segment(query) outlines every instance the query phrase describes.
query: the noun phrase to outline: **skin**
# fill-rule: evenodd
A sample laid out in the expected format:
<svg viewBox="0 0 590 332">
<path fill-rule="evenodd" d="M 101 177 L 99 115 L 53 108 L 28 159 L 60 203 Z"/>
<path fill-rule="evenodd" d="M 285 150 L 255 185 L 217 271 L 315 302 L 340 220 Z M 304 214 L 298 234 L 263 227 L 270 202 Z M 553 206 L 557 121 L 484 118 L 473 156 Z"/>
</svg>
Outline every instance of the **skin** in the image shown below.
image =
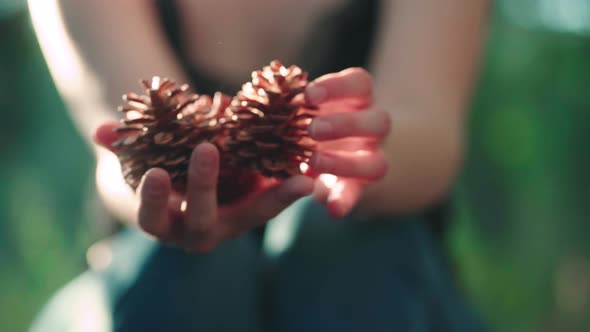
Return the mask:
<svg viewBox="0 0 590 332">
<path fill-rule="evenodd" d="M 231 206 L 217 207 L 215 190 L 219 164 L 219 153 L 211 144 L 202 144 L 194 150 L 189 169 L 188 191 L 185 198 L 172 192 L 168 174 L 159 168 L 146 172 L 136 196 L 123 190 L 103 196 L 106 204 L 120 217 L 138 224 L 143 230 L 164 242 L 175 244 L 192 251 L 208 252 L 223 240 L 237 236 L 269 220 L 299 198 L 311 194 L 326 204 L 333 217 L 340 218 L 356 207 L 372 214 L 400 214 L 428 208 L 446 196 L 460 167 L 463 153 L 463 133 L 469 97 L 479 56 L 487 8 L 486 0 L 397 0 L 383 2 L 382 19 L 370 68 L 373 75 L 361 68 L 352 68 L 320 77 L 309 85 L 305 93 L 307 101 L 320 107 L 320 115 L 310 125 L 311 136 L 321 143 L 310 164 L 314 172 L 334 175 L 316 177 L 297 176 L 283 182 L 261 181 L 257 190 L 245 199 Z M 53 1 L 29 0 L 35 28 L 57 85 L 83 132 L 107 149 L 116 138 L 112 131 L 113 114 L 105 110 L 116 108 L 121 93 L 134 89 L 138 78 L 159 75 L 187 81 L 160 31 L 154 11 L 141 0 L 128 0 L 114 4 L 109 1 L 56 0 L 61 7 L 60 27 L 50 34 L 44 33 L 49 27 L 34 11 Z M 228 82 L 246 82 L 249 71 L 269 62 L 269 54 L 288 64 L 305 34 L 314 33 L 307 30 L 313 20 L 342 5 L 341 1 L 251 1 L 245 9 L 253 15 L 264 13 L 265 17 L 280 17 L 287 30 L 267 28 L 268 20 L 245 19 L 244 11 L 226 9 L 242 7 L 245 2 L 236 0 L 216 1 L 178 1 L 188 18 L 183 25 L 189 53 L 195 65 L 210 70 Z M 60 57 L 53 56 L 55 37 L 68 39 L 74 48 L 60 49 Z M 107 183 L 99 175 L 98 182 L 99 190 L 107 185 L 125 187 L 121 179 L 110 177 Z M 220 25 L 210 20 L 215 12 L 224 13 L 228 23 Z M 100 175 L 101 161 L 113 156 L 103 149 L 97 149 Z M 71 56 L 68 77 L 58 64 Z M 298 15 L 281 15 L 284 6 L 297 10 Z M 231 49 L 239 49 L 241 57 L 235 58 Z M 151 50 L 137 57 L 138 50 Z M 182 200 L 186 199 L 186 209 L 181 209 Z M 213 45 L 220 40 L 226 41 L 220 46 Z"/>
</svg>

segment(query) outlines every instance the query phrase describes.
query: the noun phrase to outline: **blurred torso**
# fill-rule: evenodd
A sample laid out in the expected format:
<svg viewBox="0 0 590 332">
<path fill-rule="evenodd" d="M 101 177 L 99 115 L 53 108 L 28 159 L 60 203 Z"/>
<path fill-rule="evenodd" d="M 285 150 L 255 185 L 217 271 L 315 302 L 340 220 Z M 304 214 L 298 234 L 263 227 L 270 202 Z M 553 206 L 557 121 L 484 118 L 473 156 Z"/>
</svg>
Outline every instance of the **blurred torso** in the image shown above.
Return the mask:
<svg viewBox="0 0 590 332">
<path fill-rule="evenodd" d="M 310 34 L 315 22 L 330 12 L 343 6 L 348 0 L 203 0 L 199 1 L 189 0 L 178 0 L 177 5 L 181 18 L 180 23 L 181 39 L 191 64 L 203 71 L 231 84 L 242 82 L 248 77 L 252 69 L 258 68 L 274 59 L 278 59 L 288 65 L 297 63 L 297 55 Z"/>
</svg>

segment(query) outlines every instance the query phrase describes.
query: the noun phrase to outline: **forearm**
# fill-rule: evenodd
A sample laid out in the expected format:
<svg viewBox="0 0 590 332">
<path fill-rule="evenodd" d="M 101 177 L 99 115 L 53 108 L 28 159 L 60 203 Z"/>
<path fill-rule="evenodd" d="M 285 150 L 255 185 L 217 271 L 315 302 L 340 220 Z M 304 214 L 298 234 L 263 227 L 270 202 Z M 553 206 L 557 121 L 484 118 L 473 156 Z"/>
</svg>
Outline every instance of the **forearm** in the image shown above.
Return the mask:
<svg viewBox="0 0 590 332">
<path fill-rule="evenodd" d="M 159 23 L 150 2 L 142 0 L 110 1 L 70 0 L 28 0 L 34 28 L 47 63 L 57 88 L 82 135 L 92 144 L 91 136 L 98 125 L 116 117 L 116 107 L 121 101 L 121 95 L 127 91 L 139 89 L 138 80 L 155 75 L 163 75 L 180 80 L 184 80 L 183 73 L 165 41 L 159 28 Z"/>
<path fill-rule="evenodd" d="M 390 165 L 388 175 L 381 181 L 373 185 L 367 190 L 362 206 L 391 213 L 402 213 L 425 208 L 434 204 L 446 196 L 462 163 L 464 147 L 465 125 L 482 46 L 485 39 L 485 23 L 488 11 L 488 0 L 427 0 L 423 1 L 397 0 L 384 7 L 384 20 L 379 37 L 379 43 L 371 68 L 375 76 L 374 89 L 377 104 L 391 112 L 393 129 L 382 146 Z"/>
<path fill-rule="evenodd" d="M 391 133 L 383 144 L 383 148 L 387 161 L 389 169 L 387 174 L 384 178 L 368 187 L 360 203 L 360 207 L 371 211 L 400 214 L 426 208 L 435 204 L 446 196 L 453 183 L 457 173 L 461 168 L 464 146 L 464 138 L 462 121 L 454 121 L 442 116 L 438 116 L 432 112 L 404 107 L 392 111 L 393 119 Z"/>
<path fill-rule="evenodd" d="M 112 213 L 120 219 L 129 222 L 135 221 L 137 199 L 122 178 L 116 158 L 107 151 L 96 146 L 92 140 L 92 136 L 99 125 L 117 118 L 116 108 L 121 102 L 121 95 L 128 91 L 139 91 L 138 79 L 161 75 L 184 81 L 185 77 L 163 37 L 151 2 L 142 0 L 108 1 L 74 0 L 29 0 L 29 6 L 35 31 L 55 84 L 80 132 L 95 152 L 97 163 L 97 185 L 101 198 Z"/>
</svg>

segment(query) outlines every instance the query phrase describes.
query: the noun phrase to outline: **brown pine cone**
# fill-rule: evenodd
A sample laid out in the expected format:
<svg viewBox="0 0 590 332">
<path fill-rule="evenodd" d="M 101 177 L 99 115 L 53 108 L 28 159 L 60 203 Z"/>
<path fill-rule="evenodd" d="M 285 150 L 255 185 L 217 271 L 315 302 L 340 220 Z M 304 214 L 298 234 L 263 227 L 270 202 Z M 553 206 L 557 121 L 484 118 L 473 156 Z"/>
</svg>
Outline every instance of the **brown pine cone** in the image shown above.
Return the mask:
<svg viewBox="0 0 590 332">
<path fill-rule="evenodd" d="M 275 60 L 261 70 L 253 71 L 252 76 L 252 81 L 243 85 L 241 90 L 231 103 L 232 121 L 226 124 L 228 135 L 221 146 L 229 164 L 235 167 L 251 169 L 268 177 L 284 178 L 297 174 L 301 174 L 301 164 L 309 161 L 315 146 L 314 141 L 309 137 L 307 127 L 316 113 L 316 108 L 304 103 L 303 92 L 308 83 L 306 73 L 296 66 L 287 68 Z"/>
<path fill-rule="evenodd" d="M 212 100 L 209 96 L 190 93 L 186 84 L 181 86 L 166 78 L 154 77 L 149 81 L 145 80 L 141 82 L 145 90 L 145 95 L 129 93 L 122 97 L 126 103 L 118 109 L 124 113 L 123 125 L 115 129 L 126 136 L 112 144 L 120 162 L 125 180 L 133 189 L 137 188 L 144 173 L 151 168 L 158 167 L 169 172 L 174 189 L 181 193 L 185 192 L 188 165 L 192 151 L 199 143 L 206 141 L 216 143 L 223 132 L 223 124 L 232 117 L 226 107 L 230 104 L 231 98 L 220 93 L 216 94 Z"/>
</svg>

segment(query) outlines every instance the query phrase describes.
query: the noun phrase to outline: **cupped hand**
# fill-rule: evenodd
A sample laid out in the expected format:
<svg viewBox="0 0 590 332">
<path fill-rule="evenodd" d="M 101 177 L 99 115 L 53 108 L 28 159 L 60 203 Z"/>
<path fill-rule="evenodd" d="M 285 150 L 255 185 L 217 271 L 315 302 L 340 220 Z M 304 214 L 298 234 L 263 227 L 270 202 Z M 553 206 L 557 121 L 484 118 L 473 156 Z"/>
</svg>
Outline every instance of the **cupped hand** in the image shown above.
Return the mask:
<svg viewBox="0 0 590 332">
<path fill-rule="evenodd" d="M 322 76 L 309 84 L 305 92 L 306 101 L 319 107 L 320 113 L 309 126 L 310 136 L 319 142 L 317 150 L 311 159 L 309 165 L 314 173 L 320 173 L 315 185 L 314 194 L 316 199 L 327 204 L 328 210 L 333 217 L 340 218 L 349 213 L 358 202 L 366 185 L 379 180 L 386 175 L 388 168 L 386 160 L 379 144 L 389 134 L 391 126 L 390 113 L 373 103 L 372 77 L 366 70 L 359 68 L 350 68 L 343 71 Z"/>
<path fill-rule="evenodd" d="M 261 178 L 254 191 L 246 197 L 233 204 L 220 206 L 217 202 L 217 187 L 220 157 L 217 148 L 209 143 L 202 143 L 195 148 L 192 154 L 188 172 L 188 183 L 185 195 L 181 195 L 173 191 L 169 174 L 164 169 L 154 168 L 146 172 L 137 191 L 139 206 L 137 214 L 137 222 L 142 229 L 164 243 L 174 244 L 192 252 L 204 252 L 211 251 L 223 240 L 236 237 L 268 221 L 301 197 L 311 194 L 314 187 L 314 180 L 306 176 L 295 176 L 281 182 Z M 96 143 L 111 150 L 111 143 L 121 137 L 112 131 L 119 123 L 111 123 L 100 126 L 95 135 Z"/>
</svg>

